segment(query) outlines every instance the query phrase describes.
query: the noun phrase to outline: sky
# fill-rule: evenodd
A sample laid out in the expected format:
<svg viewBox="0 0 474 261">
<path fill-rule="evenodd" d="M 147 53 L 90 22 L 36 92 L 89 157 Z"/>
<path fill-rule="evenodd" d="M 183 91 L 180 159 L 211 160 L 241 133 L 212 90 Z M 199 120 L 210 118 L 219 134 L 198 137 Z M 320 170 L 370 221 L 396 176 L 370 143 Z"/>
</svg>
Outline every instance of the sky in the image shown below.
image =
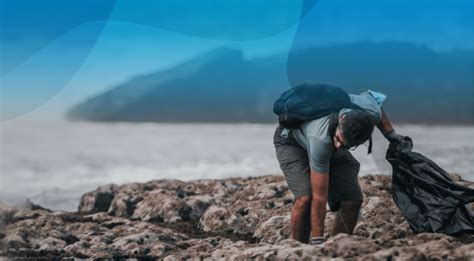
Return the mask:
<svg viewBox="0 0 474 261">
<path fill-rule="evenodd" d="M 0 0 L 0 105 L 1 121 L 23 118 L 62 118 L 69 107 L 108 89 L 133 77 L 171 67 L 211 49 L 224 46 L 242 49 L 247 58 L 259 57 L 280 53 L 287 53 L 293 48 L 350 43 L 362 41 L 402 41 L 423 45 L 437 51 L 464 49 L 474 50 L 474 1 L 464 0 L 318 0 L 199 0 L 168 0 L 164 1 L 138 0 L 69 0 Z"/>
</svg>

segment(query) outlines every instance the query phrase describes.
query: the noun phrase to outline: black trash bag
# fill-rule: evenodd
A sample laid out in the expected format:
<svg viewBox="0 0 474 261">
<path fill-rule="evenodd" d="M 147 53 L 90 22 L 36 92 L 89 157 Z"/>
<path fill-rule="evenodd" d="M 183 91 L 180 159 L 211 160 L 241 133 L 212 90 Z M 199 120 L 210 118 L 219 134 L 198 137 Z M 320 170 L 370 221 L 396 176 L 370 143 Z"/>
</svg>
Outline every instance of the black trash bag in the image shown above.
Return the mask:
<svg viewBox="0 0 474 261">
<path fill-rule="evenodd" d="M 413 143 L 409 137 L 405 137 L 404 141 L 400 144 L 395 143 L 391 143 L 387 151 L 386 158 L 391 164 L 393 169 L 392 184 L 391 190 L 393 199 L 403 215 L 411 227 L 416 233 L 427 232 L 444 233 L 442 234 L 453 235 L 464 233 L 474 233 L 474 216 L 466 206 L 466 204 L 474 201 L 474 189 L 457 184 L 449 177 L 448 173 L 431 160 L 420 154 L 412 151 Z"/>
</svg>

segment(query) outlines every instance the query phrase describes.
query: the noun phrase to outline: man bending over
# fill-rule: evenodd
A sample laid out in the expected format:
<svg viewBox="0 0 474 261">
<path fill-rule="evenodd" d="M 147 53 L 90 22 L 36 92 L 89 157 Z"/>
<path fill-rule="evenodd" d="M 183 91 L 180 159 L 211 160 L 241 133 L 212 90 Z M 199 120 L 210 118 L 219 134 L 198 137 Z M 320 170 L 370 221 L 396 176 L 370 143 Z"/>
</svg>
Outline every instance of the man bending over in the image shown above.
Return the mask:
<svg viewBox="0 0 474 261">
<path fill-rule="evenodd" d="M 375 125 L 390 142 L 400 142 L 404 137 L 395 132 L 393 127 L 381 106 L 386 96 L 380 93 L 369 90 L 358 95 L 350 94 L 351 102 L 357 105 L 362 109 L 342 109 L 334 116 L 330 115 L 301 123 L 299 128 L 287 129 L 281 126 L 277 127 L 274 136 L 276 155 L 289 187 L 295 198 L 291 214 L 291 238 L 295 239 L 304 243 L 319 244 L 324 242 L 324 224 L 326 213 L 326 204 L 329 204 L 331 211 L 337 211 L 335 221 L 330 232 L 331 236 L 341 232 L 351 234 L 357 223 L 359 211 L 362 204 L 363 196 L 358 181 L 359 163 L 348 150 L 369 140 Z M 329 129 L 330 125 L 337 126 L 331 136 Z M 336 121 L 332 125 L 331 121 Z"/>
</svg>

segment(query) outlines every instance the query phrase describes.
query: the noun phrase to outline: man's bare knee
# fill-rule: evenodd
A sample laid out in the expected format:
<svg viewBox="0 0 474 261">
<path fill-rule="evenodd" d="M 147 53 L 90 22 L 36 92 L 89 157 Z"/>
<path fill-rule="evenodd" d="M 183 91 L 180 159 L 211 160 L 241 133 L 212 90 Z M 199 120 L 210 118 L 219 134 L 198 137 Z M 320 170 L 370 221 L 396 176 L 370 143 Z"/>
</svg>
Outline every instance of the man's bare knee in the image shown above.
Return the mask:
<svg viewBox="0 0 474 261">
<path fill-rule="evenodd" d="M 311 203 L 311 196 L 302 196 L 298 198 L 297 198 L 294 203 L 294 208 L 300 209 L 304 209 L 309 207 Z"/>
</svg>

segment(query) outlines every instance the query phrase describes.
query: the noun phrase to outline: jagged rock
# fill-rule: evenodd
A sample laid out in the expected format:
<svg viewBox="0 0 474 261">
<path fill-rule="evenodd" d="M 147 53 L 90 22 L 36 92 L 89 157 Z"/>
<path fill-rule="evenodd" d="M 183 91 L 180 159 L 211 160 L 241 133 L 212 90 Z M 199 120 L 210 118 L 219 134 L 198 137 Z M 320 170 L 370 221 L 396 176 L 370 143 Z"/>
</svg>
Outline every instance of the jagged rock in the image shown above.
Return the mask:
<svg viewBox="0 0 474 261">
<path fill-rule="evenodd" d="M 372 240 L 368 238 L 354 235 L 351 236 L 346 234 L 339 234 L 330 238 L 322 247 L 321 252 L 323 252 L 325 256 L 334 257 L 350 258 L 358 256 L 362 256 L 377 251 L 382 247 Z"/>
<path fill-rule="evenodd" d="M 8 249 L 14 249 L 27 248 L 29 245 L 22 234 L 19 234 L 15 232 L 10 232 L 7 236 L 3 238 L 2 242 L 2 246 L 3 246 Z"/>
<path fill-rule="evenodd" d="M 171 255 L 167 256 L 164 260 L 172 260 L 195 259 L 205 259 L 210 258 L 213 251 L 218 248 L 222 245 L 229 245 L 233 243 L 231 240 L 221 237 L 207 237 L 209 238 L 197 239 L 191 239 L 178 243 L 177 246 L 181 250 Z"/>
<path fill-rule="evenodd" d="M 51 213 L 42 211 L 40 216 L 29 215 L 28 218 L 12 220 L 5 228 L 8 236 L 2 239 L 2 244 L 8 249 L 9 255 L 21 253 L 25 248 L 38 254 L 45 252 L 58 253 L 63 256 L 89 257 L 102 258 L 142 256 L 153 252 L 153 256 L 160 256 L 174 249 L 176 242 L 189 239 L 185 235 L 167 228 L 163 228 L 151 223 L 138 221 L 133 221 L 123 218 L 110 216 L 103 212 L 91 215 L 84 215 L 73 213 Z"/>
<path fill-rule="evenodd" d="M 261 234 L 255 235 L 254 233 L 260 225 L 275 215 L 287 215 L 291 207 L 292 200 L 288 200 L 291 196 L 288 188 L 285 184 L 283 177 L 277 176 L 264 176 L 257 182 L 252 178 L 242 179 L 240 186 L 234 185 L 234 187 L 240 187 L 235 192 L 220 200 L 216 204 L 209 207 L 200 220 L 200 227 L 205 231 L 222 231 L 244 235 L 252 235 L 252 237 L 260 237 Z M 234 200 L 228 200 L 229 197 Z"/>
<path fill-rule="evenodd" d="M 38 241 L 39 246 L 38 250 L 43 251 L 54 251 L 52 252 L 60 251 L 65 247 L 67 243 L 64 241 L 60 239 L 52 237 L 48 237 L 45 239 L 41 239 L 39 243 Z"/>
<path fill-rule="evenodd" d="M 170 223 L 175 223 L 180 221 L 199 220 L 207 208 L 218 199 L 218 195 L 225 196 L 228 189 L 223 185 L 218 182 L 206 181 L 197 181 L 193 183 L 187 183 L 175 180 L 164 180 L 160 181 L 153 181 L 145 184 L 135 183 L 129 184 L 122 186 L 107 186 L 101 187 L 95 191 L 87 193 L 82 197 L 80 205 L 80 212 L 85 213 L 95 213 L 99 211 L 105 211 L 109 214 L 115 216 L 148 221 Z M 102 199 L 101 208 L 94 207 L 98 198 L 107 198 L 108 208 Z"/>
<path fill-rule="evenodd" d="M 212 258 L 216 260 L 226 259 L 235 260 L 246 260 L 250 259 L 263 260 L 296 260 L 305 259 L 310 260 L 321 256 L 321 246 L 312 246 L 301 243 L 292 239 L 282 241 L 276 244 L 269 244 L 265 243 L 255 244 L 250 244 L 244 241 L 239 241 L 235 243 L 227 245 L 223 245 L 220 249 L 215 250 L 212 254 Z"/>
<path fill-rule="evenodd" d="M 271 243 L 275 243 L 283 240 L 288 238 L 290 234 L 290 228 L 289 224 L 290 220 L 290 215 L 286 215 L 284 216 L 273 216 L 268 219 L 260 224 L 255 231 L 254 236 L 260 239 L 260 242 Z"/>
<path fill-rule="evenodd" d="M 79 208 L 78 206 L 78 211 L 82 213 L 94 213 L 102 211 L 108 211 L 108 210 L 117 190 L 118 186 L 114 185 L 105 185 L 107 186 L 102 186 L 95 190 L 95 191 L 84 194 L 81 198 Z"/>
<path fill-rule="evenodd" d="M 122 190 L 117 193 L 113 199 L 107 212 L 111 215 L 122 217 L 131 217 L 135 210 L 138 203 L 143 200 L 143 196 L 140 196 L 140 192 L 131 192 L 126 190 L 124 191 Z"/>
<path fill-rule="evenodd" d="M 202 230 L 206 232 L 215 231 L 224 231 L 226 227 L 226 210 L 225 208 L 213 205 L 209 207 L 202 217 L 200 222 L 200 226 Z"/>
<path fill-rule="evenodd" d="M 339 234 L 329 238 L 329 231 L 336 214 L 328 212 L 325 224 L 326 243 L 318 246 L 311 246 L 289 239 L 289 222 L 292 203 L 292 196 L 282 176 L 266 176 L 255 178 L 235 178 L 223 180 L 201 180 L 186 182 L 174 180 L 157 180 L 145 183 L 133 183 L 120 186 L 108 185 L 87 193 L 82 198 L 78 212 L 52 212 L 29 203 L 21 207 L 12 207 L 0 203 L 0 256 L 52 259 L 73 257 L 80 258 L 101 258 L 110 259 L 141 258 L 175 260 L 192 259 L 231 259 L 244 260 L 248 259 L 307 260 L 352 259 L 375 260 L 452 259 L 469 260 L 474 258 L 474 235 L 463 235 L 456 237 L 430 233 L 414 234 L 393 202 L 390 192 L 390 176 L 374 175 L 359 178 L 365 196 L 359 222 L 353 235 Z M 457 182 L 472 185 L 469 181 L 458 180 Z"/>
<path fill-rule="evenodd" d="M 449 251 L 448 250 L 447 256 L 450 257 L 461 257 L 467 260 L 474 260 L 474 243 L 469 244 L 465 245 L 464 245 Z"/>
<path fill-rule="evenodd" d="M 387 178 L 387 176 L 381 175 L 367 175 L 369 176 L 365 176 L 359 180 L 359 183 L 363 192 L 365 197 L 378 196 L 383 196 L 387 194 L 385 193 L 390 193 L 391 183 L 391 179 Z"/>
<path fill-rule="evenodd" d="M 174 193 L 167 190 L 158 189 L 160 190 L 154 190 L 148 193 L 144 196 L 143 200 L 138 203 L 133 213 L 132 217 L 136 219 L 140 219 L 146 221 L 153 221 L 160 222 L 173 223 L 183 221 L 182 212 L 185 211 L 186 203 Z"/>
<path fill-rule="evenodd" d="M 410 246 L 394 247 L 387 249 L 381 250 L 371 254 L 367 257 L 373 257 L 373 259 L 378 260 L 398 259 L 401 260 L 445 260 L 452 256 L 453 251 L 462 245 L 458 242 L 456 242 L 445 238 L 445 239 L 436 240 L 432 240 L 422 244 L 417 244 L 414 246 Z M 463 249 L 465 251 L 458 251 L 462 253 L 461 255 L 457 254 L 456 256 L 460 257 L 464 260 L 470 260 L 469 255 L 473 256 L 474 250 L 474 244 L 470 244 L 470 247 Z"/>
<path fill-rule="evenodd" d="M 182 218 L 185 220 L 199 220 L 210 205 L 212 205 L 215 201 L 213 197 L 209 195 L 200 195 L 196 196 L 191 196 L 187 198 L 185 202 L 186 204 L 186 208 L 188 212 L 183 214 Z"/>
<path fill-rule="evenodd" d="M 17 209 L 14 208 L 5 204 L 2 202 L 0 202 L 0 230 L 2 230 L 6 224 L 10 222 L 15 213 L 16 213 Z"/>
<path fill-rule="evenodd" d="M 289 207 L 277 208 L 272 208 L 268 209 L 268 202 L 272 200 L 266 200 L 248 201 L 238 200 L 224 208 L 223 207 L 209 208 L 204 214 L 200 221 L 200 224 L 204 231 L 228 231 L 232 233 L 240 234 L 244 235 L 253 234 L 259 225 L 274 215 L 278 215 L 288 213 Z"/>
</svg>

